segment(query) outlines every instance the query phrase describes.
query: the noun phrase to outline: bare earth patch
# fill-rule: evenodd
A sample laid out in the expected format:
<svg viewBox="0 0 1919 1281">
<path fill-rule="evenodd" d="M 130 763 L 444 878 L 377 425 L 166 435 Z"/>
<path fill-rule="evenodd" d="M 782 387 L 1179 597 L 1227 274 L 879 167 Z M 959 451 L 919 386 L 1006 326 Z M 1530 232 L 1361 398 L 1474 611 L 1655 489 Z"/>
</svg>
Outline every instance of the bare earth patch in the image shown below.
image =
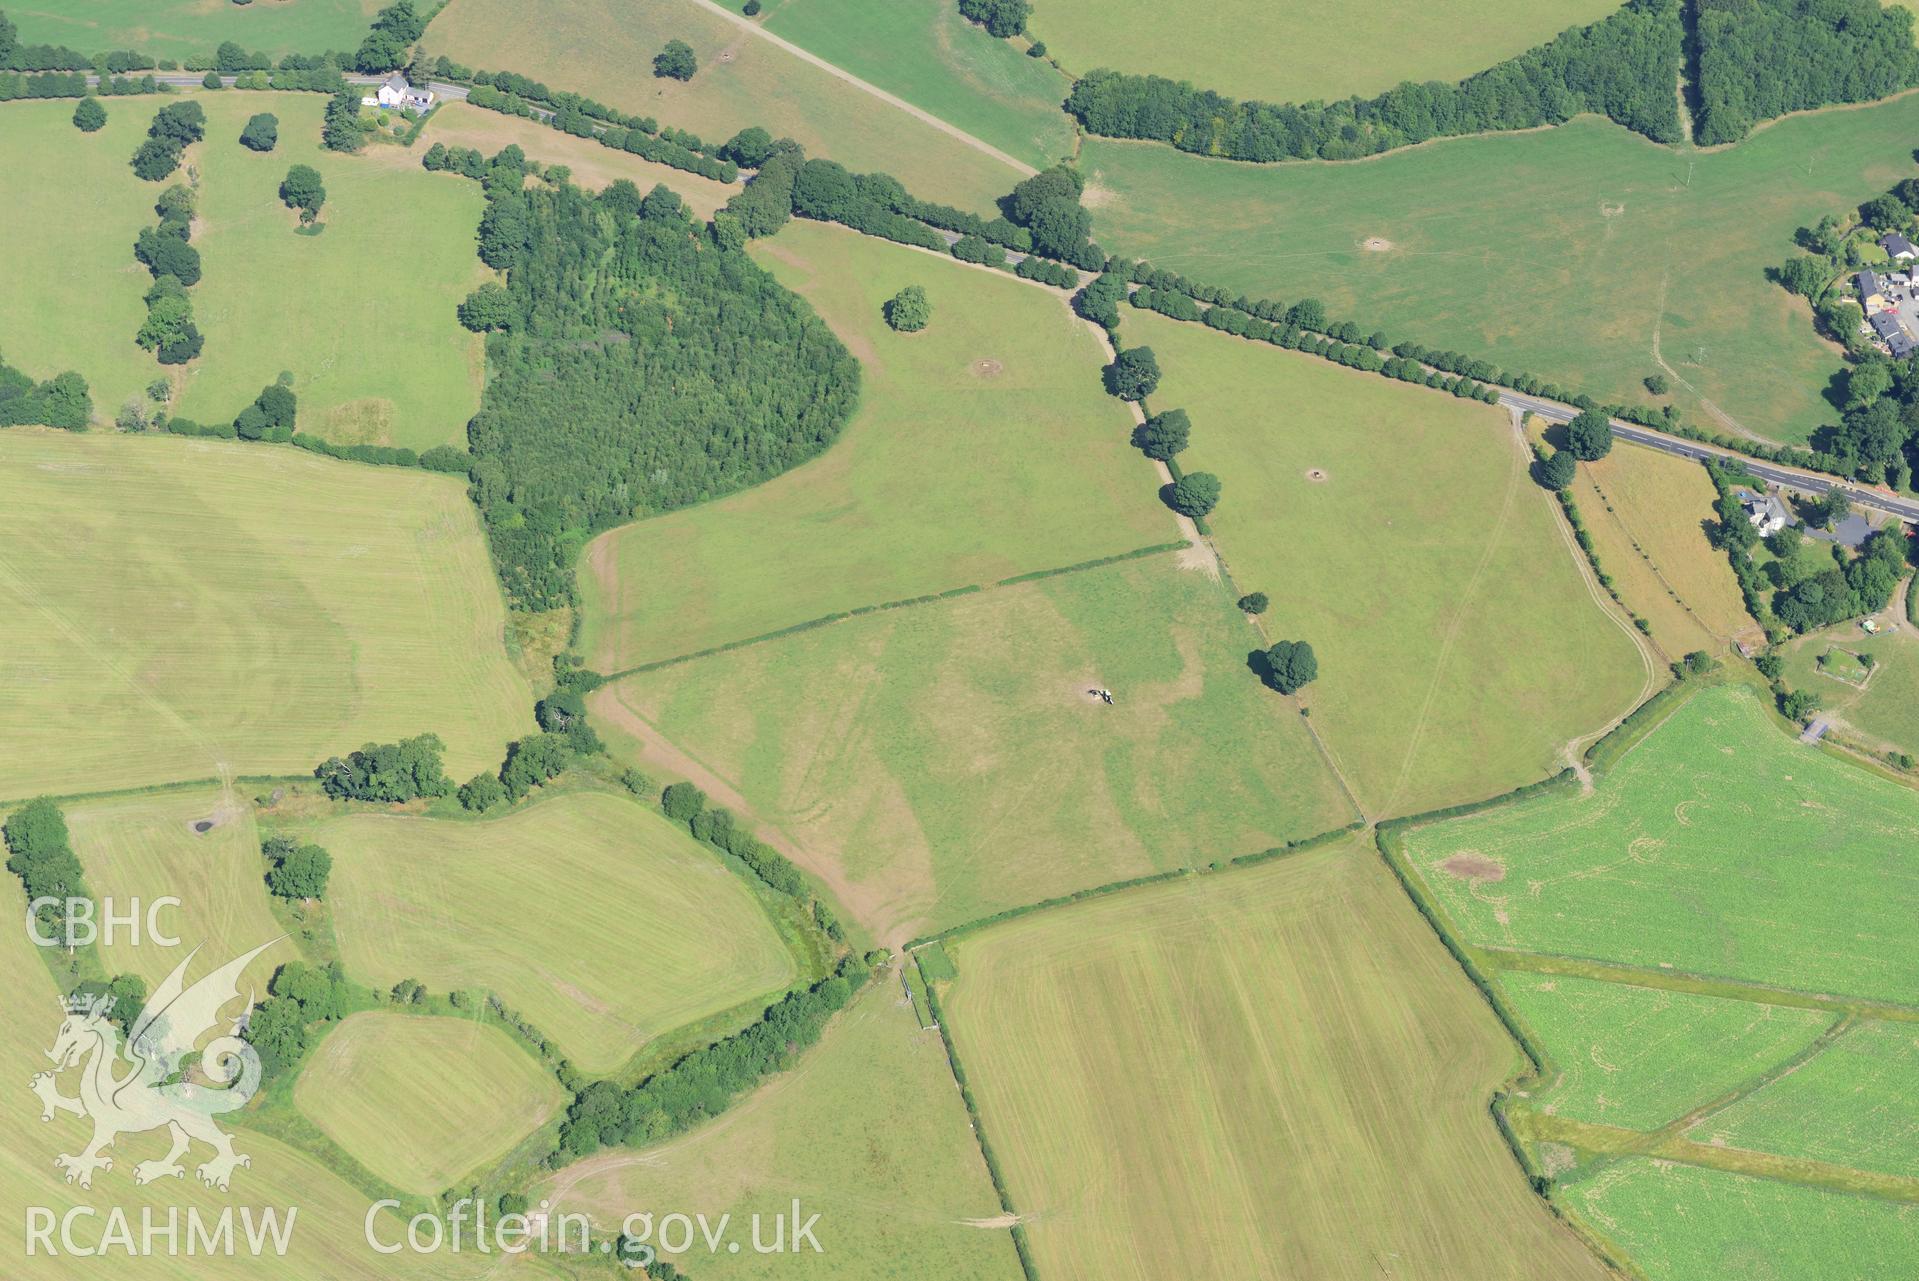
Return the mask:
<svg viewBox="0 0 1919 1281">
<path fill-rule="evenodd" d="M 1441 870 L 1458 879 L 1487 883 L 1502 881 L 1506 875 L 1506 867 L 1496 860 L 1470 851 L 1453 855 L 1439 864 Z"/>
<path fill-rule="evenodd" d="M 1325 483 L 1329 478 L 1329 474 L 1322 468 L 1314 467 L 1306 470 L 1303 474 L 1308 481 L 1315 483 Z"/>
<path fill-rule="evenodd" d="M 1002 362 L 989 358 L 982 358 L 971 363 L 970 371 L 977 377 L 989 379 L 998 377 L 1003 371 Z"/>
<path fill-rule="evenodd" d="M 1365 239 L 1362 243 L 1362 248 L 1369 252 L 1389 252 L 1395 247 L 1392 241 L 1376 236 Z"/>
</svg>

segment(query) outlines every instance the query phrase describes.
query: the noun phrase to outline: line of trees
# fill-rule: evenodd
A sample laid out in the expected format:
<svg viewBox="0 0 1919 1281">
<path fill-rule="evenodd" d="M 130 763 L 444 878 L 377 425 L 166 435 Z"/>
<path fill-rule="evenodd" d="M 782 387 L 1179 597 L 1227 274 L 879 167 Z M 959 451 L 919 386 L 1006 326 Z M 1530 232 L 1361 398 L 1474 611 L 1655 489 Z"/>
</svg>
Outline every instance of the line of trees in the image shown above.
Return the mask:
<svg viewBox="0 0 1919 1281">
<path fill-rule="evenodd" d="M 628 1091 L 609 1081 L 593 1082 L 575 1097 L 562 1124 L 557 1161 L 577 1159 L 611 1146 L 643 1146 L 685 1131 L 725 1110 L 730 1103 L 767 1077 L 793 1066 L 802 1050 L 816 1043 L 830 1017 L 845 1006 L 870 976 L 860 957 L 847 955 L 835 974 L 803 991 L 792 992 L 766 1008 L 759 1019 L 743 1031 L 687 1055 Z"/>
<path fill-rule="evenodd" d="M 91 899 L 79 861 L 72 850 L 64 814 L 53 800 L 43 797 L 29 801 L 14 811 L 0 828 L 8 852 L 7 869 L 20 878 L 28 901 L 45 898 L 56 901 L 41 905 L 36 913 L 43 936 L 52 936 L 64 933 L 67 900 Z"/>
<path fill-rule="evenodd" d="M 1596 112 L 1660 142 L 1678 142 L 1682 136 L 1676 92 L 1684 37 L 1681 0 L 1633 0 L 1601 22 L 1568 30 L 1553 40 L 1456 84 L 1406 82 L 1374 98 L 1278 105 L 1257 101 L 1241 102 L 1164 77 L 1095 69 L 1076 83 L 1064 105 L 1088 131 L 1106 136 L 1164 141 L 1188 152 L 1254 162 L 1307 158 L 1352 159 L 1435 138 L 1563 123 L 1580 112 Z"/>
<path fill-rule="evenodd" d="M 139 347 L 153 352 L 161 365 L 182 365 L 196 358 L 203 349 L 203 337 L 195 324 L 188 290 L 201 280 L 201 257 L 190 241 L 194 207 L 190 188 L 175 182 L 162 193 L 154 207 L 159 220 L 155 227 L 142 229 L 135 246 L 135 257 L 147 267 L 154 281 L 144 297 L 148 315 L 134 338 Z"/>
<path fill-rule="evenodd" d="M 448 795 L 453 789 L 452 781 L 445 776 L 442 761 L 444 742 L 431 733 L 386 744 L 369 743 L 345 757 L 333 757 L 314 769 L 325 793 L 333 799 L 396 803 Z"/>
<path fill-rule="evenodd" d="M 171 103 L 159 110 L 150 125 L 147 136 L 130 161 L 135 174 L 144 180 L 159 181 L 171 175 L 178 168 L 184 148 L 204 137 L 205 113 L 197 101 Z"/>
</svg>

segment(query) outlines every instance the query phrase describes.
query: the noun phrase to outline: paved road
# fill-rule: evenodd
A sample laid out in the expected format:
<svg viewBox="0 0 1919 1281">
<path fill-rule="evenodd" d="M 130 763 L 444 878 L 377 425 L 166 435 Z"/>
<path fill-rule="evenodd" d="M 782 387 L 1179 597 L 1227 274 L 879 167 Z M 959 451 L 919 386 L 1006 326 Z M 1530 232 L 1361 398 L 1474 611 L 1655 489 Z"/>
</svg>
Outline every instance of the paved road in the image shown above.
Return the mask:
<svg viewBox="0 0 1919 1281">
<path fill-rule="evenodd" d="M 1615 437 L 1633 444 L 1692 459 L 1722 458 L 1741 462 L 1755 477 L 1801 493 L 1819 495 L 1838 487 L 1854 505 L 1886 513 L 1908 523 L 1919 524 L 1919 500 L 1895 496 L 1886 491 L 1862 487 L 1819 474 L 1753 459 L 1722 449 L 1615 419 L 1611 420 Z M 1509 407 L 1532 412 L 1551 421 L 1567 422 L 1579 411 L 1566 405 L 1502 390 L 1499 402 Z"/>
</svg>

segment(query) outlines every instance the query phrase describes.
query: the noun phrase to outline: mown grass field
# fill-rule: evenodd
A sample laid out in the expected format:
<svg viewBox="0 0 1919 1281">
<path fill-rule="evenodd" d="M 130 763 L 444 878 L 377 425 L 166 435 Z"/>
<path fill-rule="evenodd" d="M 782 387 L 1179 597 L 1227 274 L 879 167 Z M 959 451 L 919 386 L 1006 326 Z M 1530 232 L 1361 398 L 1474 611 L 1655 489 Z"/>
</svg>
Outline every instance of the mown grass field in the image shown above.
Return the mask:
<svg viewBox="0 0 1919 1281">
<path fill-rule="evenodd" d="M 311 835 L 334 856 L 332 906 L 343 960 L 351 974 L 378 987 L 413 977 L 434 991 L 488 988 L 562 1047 L 577 1067 L 589 1073 L 609 1073 L 652 1037 L 783 987 L 796 973 L 795 963 L 745 885 L 651 807 L 608 794 L 565 794 L 484 822 L 363 814 L 325 821 Z"/>
<path fill-rule="evenodd" d="M 150 284 L 149 274 L 131 256 L 139 229 L 155 221 L 152 204 L 160 188 L 137 180 L 127 165 L 156 109 L 151 99 L 107 98 L 108 124 L 90 136 L 72 126 L 73 101 L 8 102 L 0 135 L 0 171 L 14 176 L 0 185 L 0 243 L 5 245 L 5 287 L 0 289 L 0 357 L 40 381 L 66 369 L 77 369 L 89 382 L 97 416 L 104 421 L 166 371 L 133 341 L 147 314 L 141 298 Z"/>
<path fill-rule="evenodd" d="M 181 1249 L 169 1255 L 163 1238 L 149 1257 L 131 1257 L 113 1247 L 112 1271 L 130 1281 L 247 1281 L 270 1269 L 287 1275 L 357 1281 L 462 1281 L 495 1275 L 498 1257 L 464 1253 L 376 1255 L 364 1242 L 370 1199 L 311 1159 L 276 1141 L 235 1127 L 235 1149 L 251 1158 L 251 1166 L 235 1172 L 229 1192 L 211 1190 L 197 1180 L 192 1169 L 211 1154 L 202 1144 L 189 1153 L 186 1177 L 137 1186 L 132 1177 L 137 1162 L 162 1158 L 169 1146 L 164 1131 L 122 1134 L 110 1151 L 114 1168 L 96 1174 L 90 1191 L 63 1182 L 55 1155 L 80 1152 L 94 1129 L 90 1120 L 65 1114 L 46 1124 L 24 1086 L 31 1076 L 50 1067 L 45 1052 L 53 1043 L 62 1019 L 57 990 L 21 929 L 0 930 L 0 988 L 8 992 L 10 1017 L 0 1023 L 0 1067 L 20 1092 L 14 1106 L 0 1109 L 0 1195 L 22 1211 L 6 1215 L 0 1225 L 0 1250 L 10 1260 L 26 1260 L 26 1206 L 46 1207 L 57 1219 L 76 1207 L 92 1207 L 93 1215 L 74 1220 L 75 1244 L 97 1246 L 107 1229 L 106 1214 L 113 1206 L 125 1213 L 138 1241 L 142 1211 L 150 1208 L 160 1229 L 174 1212 L 180 1213 Z M 298 1211 L 286 1256 L 253 1257 L 241 1246 L 233 1255 L 185 1252 L 186 1214 L 193 1210 L 211 1230 L 224 1210 L 234 1210 L 236 1238 L 244 1242 L 240 1214 L 275 1206 L 283 1224 L 290 1206 Z M 43 1247 L 20 1275 L 86 1281 L 101 1276 L 102 1258 L 73 1256 L 60 1247 L 56 1228 L 54 1258 Z M 0 911 L 16 922 L 26 907 L 17 881 L 9 875 L 0 886 Z M 373 1222 L 383 1241 L 405 1240 L 405 1222 L 397 1215 L 381 1212 Z M 531 1255 L 518 1261 L 513 1274 L 541 1278 L 558 1275 L 545 1261 Z M 58 1083 L 64 1095 L 76 1093 L 77 1075 L 70 1073 Z"/>
<path fill-rule="evenodd" d="M 1036 6 L 1028 28 L 1075 75 L 1100 67 L 1160 75 L 1233 97 L 1292 102 L 1375 94 L 1403 81 L 1460 80 L 1550 39 L 1562 30 L 1601 19 L 1619 7 L 1610 0 L 1444 0 L 1438 3 L 1393 0 L 1370 9 L 1363 21 L 1336 6 L 1309 4 L 1272 5 L 1243 0 L 1212 4 L 1155 4 L 1145 0 L 1100 4 L 1087 0 L 1053 0 Z"/>
<path fill-rule="evenodd" d="M 950 1028 L 1043 1275 L 1115 1278 L 1305 1276 L 1330 1280 L 1393 1277 L 1601 1277 L 1601 1267 L 1531 1194 L 1486 1113 L 1487 1096 L 1516 1065 L 1516 1049 L 1365 842 L 1358 838 L 1247 870 L 1136 891 L 1015 920 L 949 945 L 960 974 L 943 995 Z"/>
<path fill-rule="evenodd" d="M 1040 169 L 1074 154 L 1074 126 L 1061 108 L 1071 82 L 1046 61 L 1028 57 L 1016 43 L 992 37 L 943 0 L 896 0 L 881 6 L 855 0 L 779 0 L 766 7 L 760 19 L 766 29 Z"/>
<path fill-rule="evenodd" d="M 1596 732 L 1631 706 L 1647 677 L 1636 646 L 1591 596 L 1549 496 L 1529 478 L 1530 459 L 1504 412 L 1130 309 L 1121 322 L 1126 345 L 1150 344 L 1166 374 L 1151 409 L 1187 408 L 1193 421 L 1192 445 L 1179 462 L 1221 476 L 1224 496 L 1210 520 L 1239 591 L 1267 591 L 1273 604 L 1263 621 L 1273 639 L 1303 639 L 1315 645 L 1320 677 L 1301 696 L 1369 814 L 1404 814 L 1500 793 L 1558 769 L 1568 740 Z"/>
<path fill-rule="evenodd" d="M 1557 1070 L 1543 1088 L 1531 1092 L 1527 1106 L 1583 1121 L 1650 1131 L 1744 1084 L 1809 1046 L 1834 1020 L 1822 1011 L 1768 1005 L 1557 975 L 1505 972 L 1499 977 L 1500 990 L 1541 1042 Z"/>
<path fill-rule="evenodd" d="M 1705 1120 L 1690 1135 L 1700 1141 L 1798 1157 L 1910 1177 L 1919 1158 L 1919 1125 L 1909 1104 L 1910 1083 L 1919 1067 L 1919 1027 L 1909 1023 L 1865 1022 L 1851 1028 L 1811 1060 Z"/>
<path fill-rule="evenodd" d="M 15 0 L 7 8 L 22 43 L 64 44 L 88 55 L 129 48 L 160 58 L 210 57 L 221 42 L 232 40 L 250 51 L 319 53 L 328 50 L 352 51 L 361 43 L 382 0 L 262 0 L 244 5 L 212 0 Z"/>
<path fill-rule="evenodd" d="M 449 100 L 432 117 L 414 148 L 416 152 L 435 143 L 476 149 L 490 156 L 508 145 L 518 145 L 530 159 L 544 165 L 562 164 L 571 170 L 570 182 L 597 192 L 618 179 L 631 180 L 645 193 L 661 182 L 677 193 L 697 215 L 706 219 L 740 189 L 730 186 L 558 131 L 543 124 Z"/>
<path fill-rule="evenodd" d="M 1911 1275 L 1919 1265 L 1919 1208 L 1906 1204 L 1685 1165 L 1632 1157 L 1610 1166 L 1595 1176 L 1567 1186 L 1561 1195 L 1590 1227 L 1630 1256 L 1649 1281 L 1713 1281 L 1734 1276 L 1777 1281 L 1810 1277 L 1884 1278 Z"/>
<path fill-rule="evenodd" d="M 863 399 L 843 435 L 824 456 L 767 484 L 725 499 L 611 531 L 589 547 L 580 576 L 586 609 L 581 645 L 598 670 L 613 671 L 767 633 L 834 613 L 1090 560 L 1177 539 L 1173 519 L 1155 498 L 1152 468 L 1130 446 L 1131 416 L 1100 388 L 1101 345 L 1060 299 L 1030 285 L 825 225 L 795 222 L 755 253 L 784 283 L 805 295 L 862 362 Z M 882 304 L 907 284 L 922 284 L 934 311 L 930 328 L 916 335 L 895 334 L 882 319 Z"/>
<path fill-rule="evenodd" d="M 918 196 L 992 213 L 992 200 L 1006 193 L 1022 176 L 1017 170 L 728 21 L 725 16 L 693 0 L 660 0 L 644 6 L 597 0 L 526 4 L 508 0 L 454 0 L 430 24 L 425 40 L 436 50 L 473 67 L 514 71 L 720 141 L 750 124 L 799 141 L 813 155 L 834 159 L 855 170 L 890 172 Z M 650 62 L 670 38 L 682 40 L 694 49 L 700 71 L 687 83 L 653 77 Z M 953 82 L 941 76 L 944 92 Z"/>
<path fill-rule="evenodd" d="M 762 1241 L 771 1242 L 774 1220 L 799 1197 L 807 1213 L 821 1215 L 817 1235 L 823 1250 L 776 1255 L 709 1253 L 703 1245 L 671 1260 L 695 1275 L 734 1281 L 772 1281 L 784 1277 L 871 1281 L 934 1276 L 960 1281 L 1015 1281 L 1021 1271 L 1007 1230 L 985 1225 L 1001 1213 L 935 1031 L 921 1031 L 892 971 L 884 973 L 830 1025 L 824 1038 L 787 1072 L 710 1124 L 682 1138 L 643 1152 L 611 1152 L 563 1169 L 537 1192 L 560 1211 L 588 1213 L 602 1225 L 616 1225 L 637 1207 L 670 1207 L 714 1221 L 726 1213 L 742 1233 L 755 1213 L 762 1216 Z"/>
<path fill-rule="evenodd" d="M 1869 637 L 1854 622 L 1823 629 L 1789 643 L 1786 649 L 1786 681 L 1792 688 L 1809 690 L 1819 696 L 1823 713 L 1842 722 L 1868 740 L 1919 755 L 1919 629 L 1890 610 L 1880 616 L 1882 622 L 1897 623 L 1897 629 Z M 1857 654 L 1870 654 L 1877 663 L 1861 685 L 1843 677 L 1857 675 Z M 1818 660 L 1831 652 L 1835 661 L 1822 670 Z"/>
<path fill-rule="evenodd" d="M 1703 688 L 1649 732 L 1586 796 L 1549 795 L 1408 833 L 1408 856 L 1465 937 L 1478 944 L 1604 959 L 1818 991 L 1913 1002 L 1919 990 L 1903 950 L 1911 926 L 1906 908 L 1918 880 L 1919 795 L 1797 741 L 1776 724 L 1753 691 L 1737 685 Z"/>
<path fill-rule="evenodd" d="M 888 943 L 1047 897 L 1146 873 L 1242 855 L 1342 825 L 1353 817 L 1295 713 L 1247 672 L 1246 658 L 1255 641 L 1218 584 L 1165 555 L 867 617 L 625 679 L 595 697 L 596 722 L 618 753 L 694 780 L 773 826 L 861 922 Z M 1087 694 L 1096 686 L 1114 691 L 1112 707 Z"/>
<path fill-rule="evenodd" d="M 504 608 L 472 508 L 456 478 L 337 463 L 285 447 L 15 429 L 0 438 L 0 684 L 13 693 L 0 702 L 0 797 L 119 788 L 237 773 L 298 773 L 365 742 L 433 731 L 447 744 L 447 768 L 460 777 L 498 763 L 508 740 L 531 728 L 531 690 L 503 649 Z"/>
<path fill-rule="evenodd" d="M 1838 110 L 1782 121 L 1727 150 L 1680 156 L 1605 122 L 1585 118 L 1551 131 L 1447 141 L 1357 163 L 1259 166 L 1189 156 L 1160 145 L 1087 140 L 1081 164 L 1108 193 L 1096 209 L 1096 235 L 1110 249 L 1258 296 L 1320 296 L 1334 315 L 1432 346 L 1450 347 L 1612 400 L 1648 402 L 1640 380 L 1658 370 L 1654 344 L 1673 371 L 1674 403 L 1701 426 L 1800 442 L 1840 412 L 1823 397 L 1840 355 L 1814 335 L 1807 306 L 1765 279 L 1764 271 L 1794 254 L 1793 230 L 1846 209 L 1913 174 L 1912 138 L 1919 129 L 1919 96 L 1867 108 Z M 1363 248 L 1374 237 L 1393 246 L 1382 253 Z"/>
<path fill-rule="evenodd" d="M 300 428 L 339 442 L 392 444 L 420 449 L 463 441 L 466 422 L 480 406 L 481 340 L 458 325 L 454 308 L 489 272 L 475 255 L 475 235 L 483 203 L 477 184 L 419 168 L 420 148 L 370 147 L 360 157 L 327 152 L 318 146 L 323 96 L 229 91 L 195 95 L 208 112 L 207 137 L 188 156 L 201 175 L 196 246 L 202 254 L 204 276 L 191 293 L 197 322 L 206 335 L 205 353 L 190 366 L 175 411 L 192 419 L 227 422 L 283 371 L 293 373 Z M 277 196 L 278 185 L 295 162 L 315 167 L 325 180 L 324 234 L 297 235 L 298 219 Z M 279 145 L 270 153 L 256 154 L 236 142 L 248 117 L 262 111 L 280 117 Z"/>
<path fill-rule="evenodd" d="M 1677 658 L 1695 650 L 1722 651 L 1737 637 L 1761 645 L 1764 636 L 1749 615 L 1724 554 L 1706 540 L 1704 523 L 1712 519 L 1716 494 L 1703 468 L 1693 462 L 1647 449 L 1619 448 L 1604 459 L 1582 466 L 1570 492 L 1593 538 L 1599 560 L 1628 604 L 1652 624 L 1651 638 L 1669 658 Z M 1555 447 L 1564 443 L 1560 429 L 1546 433 L 1540 420 L 1529 423 L 1530 435 Z"/>
<path fill-rule="evenodd" d="M 90 801 L 65 807 L 73 844 L 96 899 L 111 898 L 122 916 L 138 903 L 143 916 L 137 943 L 122 930 L 110 945 L 102 943 L 99 954 L 109 974 L 136 973 L 153 988 L 195 947 L 202 949 L 195 974 L 277 939 L 284 933 L 270 910 L 257 831 L 249 803 L 230 789 L 207 788 Z M 291 942 L 279 942 L 250 964 L 244 977 L 262 997 L 274 969 L 298 956 Z M 163 930 L 179 939 L 178 947 L 164 945 L 147 936 L 143 907 L 170 895 L 180 904 L 162 911 L 158 921 Z M 193 830 L 202 820 L 215 825 L 204 833 Z"/>
<path fill-rule="evenodd" d="M 459 1018 L 430 1018 L 374 1010 L 354 1015 L 330 1032 L 297 1078 L 294 1095 L 297 1106 L 335 1141 L 375 1173 L 405 1191 L 430 1197 L 505 1154 L 516 1142 L 546 1121 L 566 1098 L 556 1079 L 499 1028 Z"/>
</svg>

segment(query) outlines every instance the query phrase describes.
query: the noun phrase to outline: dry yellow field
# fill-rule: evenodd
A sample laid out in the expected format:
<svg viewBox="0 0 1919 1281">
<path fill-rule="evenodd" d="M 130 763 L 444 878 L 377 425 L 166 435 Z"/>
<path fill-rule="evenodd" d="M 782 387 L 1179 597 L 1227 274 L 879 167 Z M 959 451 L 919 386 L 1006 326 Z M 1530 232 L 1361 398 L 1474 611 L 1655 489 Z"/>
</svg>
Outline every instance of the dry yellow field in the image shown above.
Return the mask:
<svg viewBox="0 0 1919 1281">
<path fill-rule="evenodd" d="M 882 972 L 792 1069 L 709 1125 L 654 1149 L 605 1153 L 561 1170 L 537 1194 L 610 1226 L 638 1207 L 661 1207 L 744 1223 L 754 1212 L 772 1218 L 799 1197 L 809 1214 L 820 1213 L 821 1253 L 769 1255 L 710 1253 L 701 1245 L 671 1260 L 693 1276 L 728 1281 L 885 1281 L 938 1277 L 940 1281 L 1014 1281 L 1021 1273 L 1006 1229 L 986 1226 L 1000 1211 L 936 1031 L 920 1029 L 895 972 Z"/>
<path fill-rule="evenodd" d="M 811 155 L 834 159 L 854 170 L 890 172 L 919 197 L 986 211 L 1025 174 L 729 21 L 697 0 L 651 0 L 642 6 L 603 0 L 454 0 L 433 20 L 426 38 L 434 49 L 476 69 L 512 70 L 545 82 L 719 141 L 752 124 L 799 141 Z M 654 77 L 649 64 L 669 39 L 680 39 L 694 50 L 700 70 L 687 82 Z"/>
<path fill-rule="evenodd" d="M 18 1093 L 14 1104 L 0 1109 L 0 1193 L 12 1209 L 0 1219 L 0 1254 L 10 1275 L 42 1281 L 97 1281 L 108 1269 L 119 1281 L 256 1281 L 263 1276 L 326 1278 L 330 1281 L 473 1281 L 498 1277 L 498 1256 L 375 1254 L 364 1240 L 370 1200 L 311 1159 L 274 1140 L 236 1128 L 235 1146 L 252 1164 L 235 1172 L 228 1193 L 198 1183 L 191 1168 L 212 1154 L 203 1144 L 189 1152 L 187 1177 L 138 1186 L 132 1177 L 137 1162 L 163 1157 L 168 1145 L 163 1131 L 122 1135 L 112 1150 L 113 1168 L 96 1173 L 90 1190 L 64 1183 L 53 1158 L 81 1151 L 93 1127 L 85 1119 L 64 1114 L 45 1124 L 25 1087 L 30 1076 L 49 1067 L 45 1053 L 61 1026 L 55 986 L 20 929 L 0 929 L 0 990 L 7 992 L 9 1017 L 0 1021 L 0 1071 Z M 76 1209 L 92 1210 L 73 1222 L 74 1244 L 87 1249 L 102 1244 L 109 1210 L 117 1206 L 138 1233 L 142 1212 L 150 1209 L 162 1228 L 170 1211 L 197 1214 L 210 1228 L 230 1209 L 239 1245 L 234 1255 L 166 1253 L 163 1241 L 155 1253 L 135 1258 L 116 1247 L 107 1258 L 76 1256 L 62 1247 L 56 1226 L 50 1255 L 44 1245 L 28 1260 L 27 1220 L 36 1206 L 59 1218 Z M 297 1210 L 284 1256 L 268 1248 L 261 1258 L 246 1252 L 242 1217 L 272 1208 L 284 1226 L 290 1208 Z M 17 923 L 25 909 L 18 883 L 9 875 L 0 886 L 0 914 Z M 512 1281 L 534 1281 L 560 1274 L 543 1260 L 528 1255 L 510 1270 Z M 404 1239 L 405 1224 L 396 1214 L 380 1213 L 372 1220 L 382 1240 Z M 57 1083 L 65 1095 L 76 1091 L 75 1073 Z"/>
<path fill-rule="evenodd" d="M 213 966 L 281 937 L 284 932 L 270 912 L 257 831 L 249 804 L 230 790 L 204 788 L 76 803 L 65 808 L 74 847 L 96 899 L 110 898 L 123 914 L 131 903 L 151 904 L 163 896 L 178 898 L 179 906 L 162 911 L 156 923 L 180 941 L 178 948 L 160 945 L 148 937 L 143 916 L 139 942 L 120 932 L 100 952 L 108 973 L 138 973 L 152 989 L 195 947 L 202 949 L 196 965 Z M 274 968 L 298 956 L 290 940 L 269 948 L 247 969 L 246 978 L 262 996 Z M 194 829 L 202 820 L 216 824 L 204 833 Z"/>
<path fill-rule="evenodd" d="M 502 1030 L 468 1020 L 374 1011 L 353 1015 L 331 1031 L 299 1075 L 294 1095 L 298 1107 L 332 1138 L 375 1173 L 407 1192 L 430 1196 L 505 1154 L 514 1143 L 549 1119 L 566 1098 L 556 1079 Z"/>
<path fill-rule="evenodd" d="M 330 461 L 289 447 L 20 428 L 0 432 L 0 690 L 0 798 L 121 788 L 236 774 L 297 773 L 363 744 L 431 731 L 446 743 L 446 769 L 459 778 L 499 763 L 507 742 L 532 728 L 532 689 L 504 652 L 505 610 L 475 513 L 458 478 Z"/>
<path fill-rule="evenodd" d="M 1724 553 L 1710 547 L 1702 523 L 1712 518 L 1716 495 L 1702 465 L 1647 449 L 1620 447 L 1598 463 L 1582 464 L 1573 496 L 1595 540 L 1604 568 L 1619 580 L 1621 593 L 1653 624 L 1655 638 L 1676 657 L 1693 649 L 1725 649 L 1734 638 L 1763 639 L 1747 612 Z"/>
<path fill-rule="evenodd" d="M 608 1073 L 658 1034 L 784 987 L 796 974 L 796 964 L 743 882 L 653 807 L 600 792 L 552 797 L 483 822 L 360 813 L 328 821 L 311 833 L 333 856 L 332 903 L 342 959 L 355 978 L 380 987 L 411 977 L 436 991 L 489 988 L 561 1046 L 577 1066 L 590 1073 Z"/>
<path fill-rule="evenodd" d="M 960 974 L 944 991 L 948 1023 L 1043 1276 L 1135 1281 L 1172 1277 L 1232 1281 L 1254 1278 L 1600 1281 L 1606 1272 L 1534 1196 L 1486 1110 L 1490 1093 L 1518 1064 L 1517 1049 L 1369 846 L 1360 837 L 1248 869 L 1133 891 L 1008 922 L 947 945 Z"/>
<path fill-rule="evenodd" d="M 489 156 L 508 145 L 517 145 L 531 159 L 544 165 L 563 164 L 571 170 L 570 182 L 598 191 L 620 178 L 632 180 L 644 193 L 661 182 L 680 195 L 697 215 L 706 219 L 740 189 L 737 185 L 731 186 L 558 131 L 536 122 L 450 100 L 433 115 L 416 146 L 416 150 L 435 143 L 476 149 Z"/>
</svg>

